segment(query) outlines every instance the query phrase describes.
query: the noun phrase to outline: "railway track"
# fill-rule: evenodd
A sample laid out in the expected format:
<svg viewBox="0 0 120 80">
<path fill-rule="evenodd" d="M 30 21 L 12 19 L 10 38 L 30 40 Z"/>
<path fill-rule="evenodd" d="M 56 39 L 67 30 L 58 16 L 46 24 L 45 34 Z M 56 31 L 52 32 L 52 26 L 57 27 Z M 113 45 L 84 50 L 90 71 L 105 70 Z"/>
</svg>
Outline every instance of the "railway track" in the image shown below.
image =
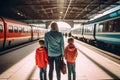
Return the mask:
<svg viewBox="0 0 120 80">
<path fill-rule="evenodd" d="M 21 48 L 29 45 L 34 43 L 38 41 L 39 40 L 34 40 L 36 41 L 29 42 L 22 44 L 12 47 L 13 48 L 6 49 L 0 52 L 0 56 L 10 52 Z"/>
<path fill-rule="evenodd" d="M 94 52 L 95 52 L 113 61 L 119 64 L 120 64 L 120 56 L 116 55 L 113 53 L 108 52 L 95 47 L 82 42 L 77 40 L 74 40 L 78 43 L 81 44 L 86 47 L 92 50 L 94 50 Z"/>
</svg>

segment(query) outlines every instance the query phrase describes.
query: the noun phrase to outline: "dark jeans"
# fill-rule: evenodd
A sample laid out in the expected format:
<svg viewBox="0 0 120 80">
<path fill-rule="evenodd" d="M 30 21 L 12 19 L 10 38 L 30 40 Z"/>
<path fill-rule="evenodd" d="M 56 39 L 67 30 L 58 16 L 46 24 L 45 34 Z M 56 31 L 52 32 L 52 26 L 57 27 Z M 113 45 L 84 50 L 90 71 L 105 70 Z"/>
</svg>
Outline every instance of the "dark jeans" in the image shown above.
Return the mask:
<svg viewBox="0 0 120 80">
<path fill-rule="evenodd" d="M 57 80 L 60 80 L 61 79 L 60 68 L 61 56 L 56 56 L 58 57 L 48 57 L 49 63 L 49 80 L 53 80 L 53 75 L 54 65 L 54 61 L 55 63 L 55 68 L 57 76 Z"/>
<path fill-rule="evenodd" d="M 67 63 L 68 71 L 68 80 L 71 80 L 71 78 L 73 75 L 73 80 L 76 80 L 76 75 L 75 68 L 75 64 L 71 64 Z M 71 74 L 72 72 L 72 75 Z"/>
<path fill-rule="evenodd" d="M 40 80 L 47 80 L 46 72 L 46 68 L 40 68 Z"/>
</svg>

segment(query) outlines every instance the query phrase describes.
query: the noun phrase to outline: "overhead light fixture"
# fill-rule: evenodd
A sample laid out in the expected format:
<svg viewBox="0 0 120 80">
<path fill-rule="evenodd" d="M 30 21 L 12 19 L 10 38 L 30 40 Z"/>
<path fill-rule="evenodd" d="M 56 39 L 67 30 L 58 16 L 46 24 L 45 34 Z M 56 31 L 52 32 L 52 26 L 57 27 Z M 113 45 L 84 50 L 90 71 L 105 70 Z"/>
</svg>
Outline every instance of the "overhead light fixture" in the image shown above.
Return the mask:
<svg viewBox="0 0 120 80">
<path fill-rule="evenodd" d="M 62 14 L 64 12 L 58 12 Z"/>
<path fill-rule="evenodd" d="M 17 14 L 20 16 L 24 16 L 22 13 L 18 12 Z"/>
<path fill-rule="evenodd" d="M 19 12 L 16 14 L 21 15 Z"/>
</svg>

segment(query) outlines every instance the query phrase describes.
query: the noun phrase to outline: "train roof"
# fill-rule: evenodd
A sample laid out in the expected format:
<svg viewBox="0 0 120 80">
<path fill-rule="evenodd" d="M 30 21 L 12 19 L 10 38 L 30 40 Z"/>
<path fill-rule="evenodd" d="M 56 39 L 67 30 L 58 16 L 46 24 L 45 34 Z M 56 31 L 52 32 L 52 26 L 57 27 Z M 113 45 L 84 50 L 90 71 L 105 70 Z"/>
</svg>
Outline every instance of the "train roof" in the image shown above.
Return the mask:
<svg viewBox="0 0 120 80">
<path fill-rule="evenodd" d="M 98 22 L 110 19 L 118 17 L 120 17 L 120 9 L 118 10 L 113 12 L 103 16 L 93 20 L 89 21 L 83 24 L 89 24 Z"/>
<path fill-rule="evenodd" d="M 5 22 L 9 22 L 19 24 L 29 26 L 28 24 L 23 22 L 11 19 L 7 18 L 3 18 Z"/>
</svg>

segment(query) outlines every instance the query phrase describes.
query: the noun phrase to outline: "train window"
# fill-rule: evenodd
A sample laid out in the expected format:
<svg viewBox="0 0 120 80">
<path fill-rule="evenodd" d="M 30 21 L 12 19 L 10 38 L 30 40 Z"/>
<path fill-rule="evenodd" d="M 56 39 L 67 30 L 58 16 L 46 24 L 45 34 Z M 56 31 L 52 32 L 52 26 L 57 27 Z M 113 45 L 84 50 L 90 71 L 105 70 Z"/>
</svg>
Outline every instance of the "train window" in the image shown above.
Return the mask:
<svg viewBox="0 0 120 80">
<path fill-rule="evenodd" d="M 28 27 L 28 32 L 31 33 L 31 29 L 29 28 Z"/>
<path fill-rule="evenodd" d="M 93 25 L 89 25 L 88 28 L 88 32 L 92 32 L 93 30 Z"/>
<path fill-rule="evenodd" d="M 23 28 L 19 27 L 19 31 L 21 34 L 22 30 L 22 29 Z"/>
<path fill-rule="evenodd" d="M 14 32 L 18 33 L 16 32 L 18 32 L 18 27 L 16 26 L 14 26 Z"/>
<path fill-rule="evenodd" d="M 22 28 L 22 32 L 24 33 L 24 28 Z"/>
<path fill-rule="evenodd" d="M 26 33 L 28 33 L 28 28 L 26 28 Z"/>
<path fill-rule="evenodd" d="M 23 32 L 25 33 L 25 28 L 23 28 Z"/>
<path fill-rule="evenodd" d="M 30 30 L 28 27 L 28 30 L 27 28 L 29 34 Z"/>
<path fill-rule="evenodd" d="M 103 27 L 104 31 L 105 32 L 109 32 L 109 23 L 107 22 L 105 22 Z"/>
<path fill-rule="evenodd" d="M 108 32 L 113 32 L 114 31 L 114 27 L 113 26 L 114 22 L 113 21 L 109 21 L 108 24 Z"/>
<path fill-rule="evenodd" d="M 27 33 L 28 31 L 28 29 L 26 28 L 24 28 L 24 32 Z"/>
<path fill-rule="evenodd" d="M 11 25 L 8 26 L 8 31 L 11 32 L 13 32 L 13 26 Z"/>
<path fill-rule="evenodd" d="M 89 25 L 85 26 L 84 30 L 85 29 L 84 33 L 85 32 L 88 33 L 93 31 L 93 26 L 92 25 Z M 80 31 L 79 30 L 79 32 L 80 32 Z"/>
<path fill-rule="evenodd" d="M 98 29 L 97 27 L 98 32 L 103 32 L 104 31 L 103 28 L 104 25 L 103 24 L 99 24 Z"/>
<path fill-rule="evenodd" d="M 99 24 L 98 32 L 116 32 L 115 27 L 115 22 L 113 21 L 110 21 L 106 22 Z M 116 22 L 116 24 L 117 24 L 117 23 Z"/>
<path fill-rule="evenodd" d="M 118 19 L 114 21 L 114 32 L 120 32 L 120 19 Z"/>
<path fill-rule="evenodd" d="M 4 31 L 3 30 L 3 28 L 1 24 L 0 25 L 0 32 Z"/>
<path fill-rule="evenodd" d="M 100 23 L 99 27 L 101 27 L 103 33 L 104 32 L 108 32 L 109 31 L 109 27 L 108 22 L 103 22 L 105 23 Z"/>
</svg>

